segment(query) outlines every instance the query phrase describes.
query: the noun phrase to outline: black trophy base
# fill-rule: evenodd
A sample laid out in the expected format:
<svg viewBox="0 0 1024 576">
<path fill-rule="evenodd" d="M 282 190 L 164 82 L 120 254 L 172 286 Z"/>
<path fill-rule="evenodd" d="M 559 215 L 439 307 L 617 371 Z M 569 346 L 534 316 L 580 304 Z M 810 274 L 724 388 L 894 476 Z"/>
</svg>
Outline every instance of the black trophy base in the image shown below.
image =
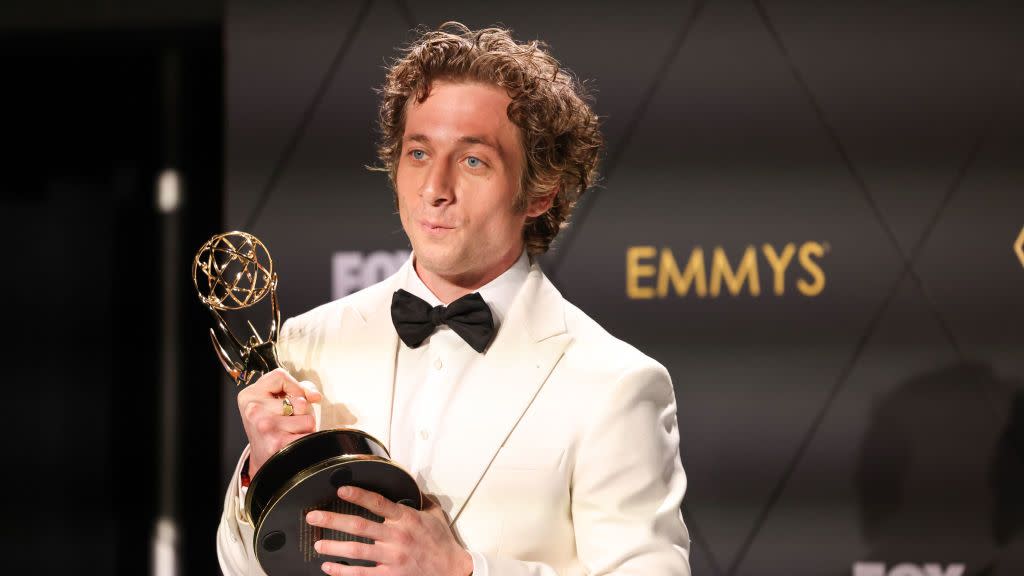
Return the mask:
<svg viewBox="0 0 1024 576">
<path fill-rule="evenodd" d="M 315 459 L 310 465 L 297 469 L 302 463 L 295 454 L 305 452 L 312 454 L 342 440 L 347 443 L 353 439 L 340 436 L 355 434 L 358 439 L 362 433 L 350 430 L 322 431 L 301 439 L 294 444 L 306 443 L 297 450 L 285 450 L 269 460 L 253 480 L 247 495 L 255 497 L 248 506 L 251 518 L 255 525 L 254 546 L 258 561 L 268 576 L 307 576 L 322 575 L 321 564 L 326 561 L 359 566 L 374 566 L 372 562 L 319 554 L 312 545 L 319 540 L 357 541 L 373 544 L 370 540 L 338 531 L 311 526 L 304 519 L 311 510 L 323 510 L 360 516 L 378 522 L 384 520 L 365 509 L 337 498 L 337 488 L 350 485 L 379 493 L 393 501 L 418 509 L 422 506 L 421 494 L 414 480 L 409 474 L 386 458 L 372 453 L 354 454 L 333 450 L 333 456 Z M 269 482 L 278 478 L 285 478 L 274 483 Z M 266 497 L 267 492 L 273 492 L 273 496 Z"/>
</svg>

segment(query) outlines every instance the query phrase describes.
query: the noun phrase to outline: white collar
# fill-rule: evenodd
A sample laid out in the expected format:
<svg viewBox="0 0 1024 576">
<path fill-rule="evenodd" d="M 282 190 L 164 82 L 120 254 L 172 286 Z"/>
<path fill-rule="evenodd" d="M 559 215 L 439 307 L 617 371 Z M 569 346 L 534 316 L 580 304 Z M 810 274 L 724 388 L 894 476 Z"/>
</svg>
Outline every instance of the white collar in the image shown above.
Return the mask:
<svg viewBox="0 0 1024 576">
<path fill-rule="evenodd" d="M 527 279 L 530 269 L 530 261 L 525 248 L 517 260 L 508 269 L 488 283 L 477 290 L 491 310 L 494 322 L 495 330 L 499 327 L 507 313 L 517 293 Z M 405 290 L 427 302 L 432 306 L 444 305 L 430 290 L 418 276 L 413 265 L 415 254 L 411 254 L 409 258 L 403 266 L 405 276 L 401 283 Z"/>
</svg>

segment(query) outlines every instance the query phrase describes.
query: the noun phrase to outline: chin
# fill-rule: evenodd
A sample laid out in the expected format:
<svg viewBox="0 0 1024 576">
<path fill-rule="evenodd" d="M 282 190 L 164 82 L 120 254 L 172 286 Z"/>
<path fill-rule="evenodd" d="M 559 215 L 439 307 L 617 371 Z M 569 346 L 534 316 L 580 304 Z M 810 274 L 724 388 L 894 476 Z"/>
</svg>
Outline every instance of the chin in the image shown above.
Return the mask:
<svg viewBox="0 0 1024 576">
<path fill-rule="evenodd" d="M 459 272 L 460 264 L 464 264 L 463 259 L 457 255 L 438 250 L 433 250 L 429 248 L 423 248 L 422 245 L 418 251 L 414 245 L 414 252 L 416 260 L 424 269 L 435 274 L 448 275 Z"/>
</svg>

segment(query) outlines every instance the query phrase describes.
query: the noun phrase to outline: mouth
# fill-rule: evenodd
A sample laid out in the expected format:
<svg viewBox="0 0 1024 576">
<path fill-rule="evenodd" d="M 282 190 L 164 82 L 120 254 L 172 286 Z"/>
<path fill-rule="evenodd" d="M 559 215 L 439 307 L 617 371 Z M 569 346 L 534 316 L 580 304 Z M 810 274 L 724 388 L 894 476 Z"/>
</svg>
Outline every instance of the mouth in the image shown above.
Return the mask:
<svg viewBox="0 0 1024 576">
<path fill-rule="evenodd" d="M 442 223 L 428 221 L 426 220 L 420 220 L 420 226 L 429 233 L 438 234 L 454 229 L 454 226 L 447 225 Z"/>
</svg>

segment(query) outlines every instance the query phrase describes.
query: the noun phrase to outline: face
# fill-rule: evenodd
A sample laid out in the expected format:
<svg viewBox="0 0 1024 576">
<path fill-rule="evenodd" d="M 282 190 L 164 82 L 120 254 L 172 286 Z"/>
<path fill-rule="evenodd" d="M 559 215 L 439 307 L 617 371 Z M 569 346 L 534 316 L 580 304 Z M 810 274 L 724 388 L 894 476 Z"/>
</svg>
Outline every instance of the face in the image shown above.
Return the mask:
<svg viewBox="0 0 1024 576">
<path fill-rule="evenodd" d="M 515 210 L 514 205 L 524 163 L 519 130 L 507 117 L 508 94 L 494 86 L 477 83 L 435 81 L 426 100 L 420 103 L 411 98 L 406 113 L 401 155 L 396 174 L 397 197 L 401 221 L 413 247 L 417 271 L 427 284 L 439 279 L 458 286 L 474 289 L 494 278 L 514 263 L 523 249 L 522 231 L 527 218 L 541 214 L 551 202 L 535 201 L 524 211 Z"/>
</svg>

